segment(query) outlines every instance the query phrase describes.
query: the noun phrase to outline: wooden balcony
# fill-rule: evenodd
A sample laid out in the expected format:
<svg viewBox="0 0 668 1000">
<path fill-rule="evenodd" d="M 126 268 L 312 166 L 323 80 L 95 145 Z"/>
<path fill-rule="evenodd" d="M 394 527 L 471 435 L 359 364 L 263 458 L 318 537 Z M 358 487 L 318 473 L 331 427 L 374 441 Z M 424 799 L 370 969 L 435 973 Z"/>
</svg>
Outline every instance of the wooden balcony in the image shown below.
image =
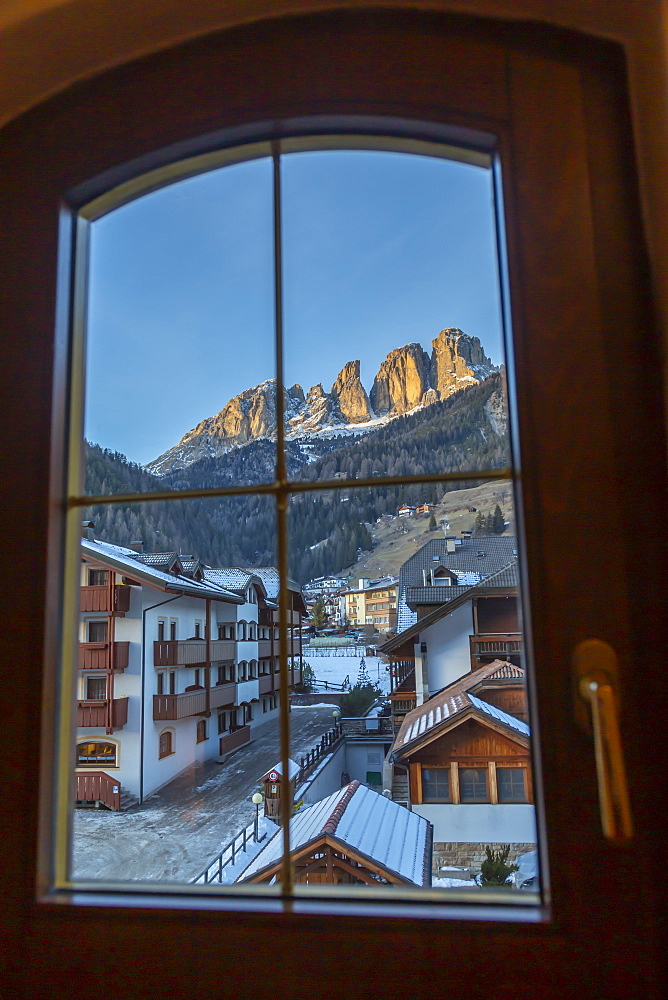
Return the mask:
<svg viewBox="0 0 668 1000">
<path fill-rule="evenodd" d="M 273 678 L 272 673 L 268 675 L 261 675 L 259 678 L 259 691 L 260 695 L 271 693 L 274 689 L 273 684 Z"/>
<path fill-rule="evenodd" d="M 513 633 L 511 634 L 478 634 L 470 637 L 470 646 L 471 668 L 474 669 L 480 666 L 482 661 L 495 658 L 507 660 L 514 656 L 516 660 L 523 652 L 523 638 L 521 633 Z"/>
<path fill-rule="evenodd" d="M 204 688 L 198 690 L 176 694 L 153 695 L 153 721 L 172 721 L 192 716 L 206 714 L 206 692 Z"/>
<path fill-rule="evenodd" d="M 189 640 L 158 640 L 154 642 L 154 667 L 179 666 L 205 666 L 207 662 L 207 642 L 202 639 L 193 639 Z M 211 650 L 211 662 L 227 660 L 234 660 L 236 651 L 236 643 L 232 640 L 212 640 L 210 644 Z"/>
<path fill-rule="evenodd" d="M 219 753 L 221 756 L 249 742 L 250 740 L 250 727 L 247 725 L 239 728 L 230 733 L 219 738 Z"/>
<path fill-rule="evenodd" d="M 212 686 L 210 690 L 210 707 L 212 710 L 235 705 L 236 684 L 232 682 L 222 684 Z"/>
<path fill-rule="evenodd" d="M 131 587 L 123 585 L 115 585 L 113 589 L 113 602 L 110 595 L 110 589 L 108 585 L 99 586 L 84 586 L 80 588 L 80 612 L 103 612 L 117 614 L 129 612 Z"/>
<path fill-rule="evenodd" d="M 108 724 L 108 700 L 80 700 L 77 704 L 77 728 L 107 728 Z M 119 698 L 112 701 L 111 712 L 111 728 L 120 729 L 127 723 L 128 711 L 128 698 Z"/>
<path fill-rule="evenodd" d="M 109 643 L 79 643 L 79 669 L 86 670 L 104 670 L 108 669 Z M 116 672 L 122 672 L 127 668 L 129 660 L 129 641 L 111 643 L 112 669 Z"/>
</svg>

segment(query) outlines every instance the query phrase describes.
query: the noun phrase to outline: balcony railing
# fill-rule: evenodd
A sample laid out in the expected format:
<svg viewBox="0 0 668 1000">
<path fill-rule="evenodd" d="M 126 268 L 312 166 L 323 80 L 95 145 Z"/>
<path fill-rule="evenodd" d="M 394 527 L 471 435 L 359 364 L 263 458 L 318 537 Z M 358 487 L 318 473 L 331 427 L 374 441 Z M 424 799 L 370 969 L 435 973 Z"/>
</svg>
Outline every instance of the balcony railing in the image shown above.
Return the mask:
<svg viewBox="0 0 668 1000">
<path fill-rule="evenodd" d="M 481 657 L 493 657 L 507 660 L 512 656 L 518 657 L 523 651 L 523 638 L 520 632 L 511 634 L 480 634 L 470 637 L 470 650 L 472 670 L 480 665 Z"/>
<path fill-rule="evenodd" d="M 246 725 L 236 729 L 230 733 L 219 738 L 219 753 L 221 756 L 249 742 L 250 740 L 250 727 Z"/>
<path fill-rule="evenodd" d="M 93 612 L 124 613 L 129 611 L 131 587 L 124 585 L 114 585 L 113 592 L 113 608 L 111 604 L 110 591 L 108 584 L 99 586 L 84 586 L 80 588 L 80 612 Z"/>
<path fill-rule="evenodd" d="M 235 704 L 236 686 L 235 682 L 212 686 L 210 690 L 210 707 L 212 710 L 234 705 Z"/>
<path fill-rule="evenodd" d="M 273 678 L 272 673 L 268 675 L 261 675 L 259 678 L 259 691 L 260 695 L 270 693 L 274 690 L 273 685 Z"/>
<path fill-rule="evenodd" d="M 75 799 L 81 802 L 102 802 L 114 811 L 121 811 L 121 787 L 120 782 L 104 772 L 98 771 L 89 771 L 87 772 L 77 772 L 75 776 L 76 780 Z"/>
<path fill-rule="evenodd" d="M 79 643 L 79 668 L 83 670 L 104 670 L 108 669 L 109 643 Z M 112 642 L 112 669 L 117 672 L 123 671 L 127 668 L 129 660 L 129 641 Z"/>
<path fill-rule="evenodd" d="M 188 640 L 158 640 L 154 642 L 154 667 L 177 666 L 202 666 L 207 664 L 207 644 L 205 640 L 199 639 L 192 639 Z M 210 644 L 211 650 L 211 662 L 235 659 L 236 643 L 232 640 L 212 640 Z"/>
<path fill-rule="evenodd" d="M 268 658 L 272 656 L 272 641 L 269 639 L 262 639 L 258 641 L 258 656 L 260 659 L 264 658 Z M 278 653 L 278 644 L 275 644 L 274 653 Z"/>
<path fill-rule="evenodd" d="M 194 691 L 175 694 L 153 695 L 153 721 L 171 721 L 206 713 L 206 691 L 203 689 Z"/>
<path fill-rule="evenodd" d="M 88 699 L 77 701 L 77 727 L 84 728 L 106 728 L 108 724 L 108 700 L 92 700 Z M 127 723 L 128 711 L 128 698 L 120 698 L 112 700 L 111 707 L 111 728 L 120 729 Z"/>
</svg>

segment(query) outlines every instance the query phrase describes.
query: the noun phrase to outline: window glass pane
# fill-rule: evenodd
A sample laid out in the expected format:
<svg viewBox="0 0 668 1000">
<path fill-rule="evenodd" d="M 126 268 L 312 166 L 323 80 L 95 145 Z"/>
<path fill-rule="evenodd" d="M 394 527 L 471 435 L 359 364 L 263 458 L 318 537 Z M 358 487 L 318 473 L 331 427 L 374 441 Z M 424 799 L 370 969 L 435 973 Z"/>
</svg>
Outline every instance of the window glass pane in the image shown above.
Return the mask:
<svg viewBox="0 0 668 1000">
<path fill-rule="evenodd" d="M 91 224 L 85 417 L 87 494 L 113 494 L 188 489 L 228 484 L 265 482 L 274 479 L 275 455 L 273 281 L 273 223 L 271 161 L 262 159 L 231 166 L 170 185 L 119 208 Z"/>
<path fill-rule="evenodd" d="M 164 546 L 114 544 L 98 540 L 91 522 L 84 522 L 80 547 L 80 638 L 74 688 L 76 764 L 72 780 L 74 804 L 72 875 L 78 881 L 190 883 L 206 870 L 210 881 L 231 882 L 252 857 L 255 842 L 255 806 L 250 797 L 262 786 L 262 775 L 280 761 L 278 670 L 260 676 L 259 663 L 275 668 L 278 654 L 270 639 L 258 639 L 258 621 L 271 622 L 276 614 L 275 504 L 272 497 L 254 498 L 258 533 L 254 535 L 259 568 L 242 565 L 237 545 L 256 523 L 245 519 L 246 500 L 226 498 L 224 514 L 218 510 L 218 500 L 186 501 L 141 505 L 147 523 L 162 524 L 160 537 L 167 538 L 163 518 L 178 519 L 186 543 L 178 550 Z M 228 560 L 223 564 L 196 556 L 203 526 L 225 517 Z M 105 566 L 109 582 L 102 602 L 96 592 L 96 629 L 105 628 L 105 643 L 88 641 L 92 630 L 86 606 L 92 601 L 88 571 L 91 565 Z M 117 528 L 134 521 L 135 510 L 128 506 L 94 507 L 93 515 Z M 260 809 L 258 838 L 267 834 Z M 265 549 L 257 547 L 262 531 L 269 540 Z"/>
<path fill-rule="evenodd" d="M 152 478 L 110 447 L 88 450 L 89 493 L 239 487 L 249 492 L 127 503 L 81 503 L 78 648 L 71 688 L 76 723 L 72 876 L 75 881 L 205 883 L 242 892 L 284 886 L 284 830 L 289 827 L 290 867 L 296 893 L 392 890 L 475 888 L 487 847 L 508 848 L 509 864 L 536 849 L 524 631 L 510 462 L 490 169 L 431 157 L 357 150 L 284 156 L 280 197 L 284 263 L 287 486 L 274 480 L 275 412 L 270 390 L 236 402 L 234 435 L 203 428 L 194 436 L 209 456 Z M 209 367 L 198 369 L 203 399 L 234 377 L 274 364 L 271 270 L 273 247 L 271 163 L 258 160 L 175 185 L 163 202 L 142 199 L 93 224 L 86 426 L 117 427 L 101 372 L 112 322 L 103 307 L 118 276 L 132 286 L 127 262 L 116 260 L 136 211 L 173 249 L 202 226 L 201 244 L 212 258 L 201 281 L 222 274 L 225 321 L 212 339 L 209 313 L 200 306 Z M 146 379 L 160 381 L 161 399 L 190 442 L 184 404 L 190 401 L 182 337 L 171 384 L 159 365 Z M 184 286 L 166 297 L 177 319 L 193 307 L 193 273 L 186 267 Z M 216 201 L 213 222 L 201 223 L 201 190 Z M 124 304 L 150 332 L 145 301 Z M 246 300 L 251 334 L 231 325 Z M 280 551 L 287 553 L 287 575 L 280 583 Z M 141 407 L 133 426 L 149 434 Z M 147 343 L 176 344 L 174 332 Z M 243 428 L 247 415 L 258 423 L 250 436 Z M 236 240 L 244 217 L 250 231 Z"/>
<path fill-rule="evenodd" d="M 488 796 L 487 779 L 487 773 L 485 769 L 481 768 L 464 768 L 459 771 L 460 794 L 462 801 L 487 801 Z"/>
<path fill-rule="evenodd" d="M 363 150 L 339 151 L 292 153 L 282 158 L 283 233 L 286 381 L 291 399 L 287 427 L 290 450 L 302 449 L 289 468 L 294 477 L 310 481 L 428 474 L 472 468 L 501 468 L 509 464 L 502 366 L 503 360 L 491 169 L 432 157 Z"/>
</svg>

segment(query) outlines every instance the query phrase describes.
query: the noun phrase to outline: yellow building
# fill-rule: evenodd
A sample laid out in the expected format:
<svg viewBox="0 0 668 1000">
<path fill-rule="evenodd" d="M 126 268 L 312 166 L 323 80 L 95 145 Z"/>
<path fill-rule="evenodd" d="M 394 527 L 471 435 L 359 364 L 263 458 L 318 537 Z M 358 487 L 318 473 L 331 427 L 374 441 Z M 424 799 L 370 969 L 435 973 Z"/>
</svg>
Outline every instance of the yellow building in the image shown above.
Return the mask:
<svg viewBox="0 0 668 1000">
<path fill-rule="evenodd" d="M 373 625 L 379 632 L 386 632 L 396 627 L 397 611 L 397 577 L 386 577 L 372 582 L 365 578 L 359 578 L 357 588 L 342 591 L 341 598 L 346 621 L 349 626 Z"/>
</svg>

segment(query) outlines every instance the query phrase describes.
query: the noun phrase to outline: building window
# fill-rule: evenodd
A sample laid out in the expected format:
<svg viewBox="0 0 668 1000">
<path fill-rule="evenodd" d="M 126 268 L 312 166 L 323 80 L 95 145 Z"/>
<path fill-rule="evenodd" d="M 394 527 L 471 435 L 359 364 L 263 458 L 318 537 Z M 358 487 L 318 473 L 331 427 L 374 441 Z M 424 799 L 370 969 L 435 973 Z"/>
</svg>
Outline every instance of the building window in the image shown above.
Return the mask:
<svg viewBox="0 0 668 1000">
<path fill-rule="evenodd" d="M 163 619 L 159 619 L 157 626 L 157 635 L 158 641 L 165 641 L 166 621 Z"/>
<path fill-rule="evenodd" d="M 174 736 L 171 730 L 166 730 L 159 735 L 159 759 L 162 759 L 173 754 L 174 752 Z"/>
<path fill-rule="evenodd" d="M 460 802 L 488 802 L 488 775 L 487 768 L 459 768 Z"/>
<path fill-rule="evenodd" d="M 87 700 L 106 700 L 106 676 L 102 676 L 88 676 L 86 679 L 86 694 L 85 696 Z"/>
<path fill-rule="evenodd" d="M 195 621 L 194 630 L 195 628 L 194 635 L 197 640 L 202 637 L 202 623 L 199 619 Z"/>
<path fill-rule="evenodd" d="M 527 772 L 525 767 L 499 767 L 498 764 L 496 770 L 498 798 L 499 803 L 528 802 L 527 787 Z"/>
<path fill-rule="evenodd" d="M 451 802 L 450 787 L 450 776 L 449 769 L 445 768 L 422 768 L 422 798 L 423 802 Z"/>
<path fill-rule="evenodd" d="M 197 722 L 196 737 L 196 743 L 204 742 L 207 738 L 207 727 L 206 720 L 202 719 Z"/>
<path fill-rule="evenodd" d="M 218 636 L 218 640 L 224 640 L 226 637 L 225 625 L 219 623 L 217 627 Z"/>
<path fill-rule="evenodd" d="M 90 586 L 100 586 L 107 585 L 108 581 L 108 571 L 97 569 L 89 569 L 88 574 L 88 582 Z"/>
<path fill-rule="evenodd" d="M 164 684 L 165 676 L 164 672 L 158 672 L 157 677 L 157 695 L 164 695 Z"/>
<path fill-rule="evenodd" d="M 117 755 L 117 747 L 115 743 L 109 742 L 85 742 L 77 744 L 76 752 L 76 767 L 116 767 Z"/>
<path fill-rule="evenodd" d="M 172 641 L 176 640 L 177 636 L 177 620 L 170 620 L 170 640 Z"/>
<path fill-rule="evenodd" d="M 169 694 L 176 694 L 176 671 L 170 671 L 169 676 Z"/>
<path fill-rule="evenodd" d="M 217 725 L 219 734 L 224 733 L 226 728 L 225 719 L 225 712 L 220 712 L 217 716 Z"/>
<path fill-rule="evenodd" d="M 88 625 L 88 636 L 87 641 L 91 643 L 107 643 L 108 625 L 106 620 L 89 620 Z"/>
</svg>

